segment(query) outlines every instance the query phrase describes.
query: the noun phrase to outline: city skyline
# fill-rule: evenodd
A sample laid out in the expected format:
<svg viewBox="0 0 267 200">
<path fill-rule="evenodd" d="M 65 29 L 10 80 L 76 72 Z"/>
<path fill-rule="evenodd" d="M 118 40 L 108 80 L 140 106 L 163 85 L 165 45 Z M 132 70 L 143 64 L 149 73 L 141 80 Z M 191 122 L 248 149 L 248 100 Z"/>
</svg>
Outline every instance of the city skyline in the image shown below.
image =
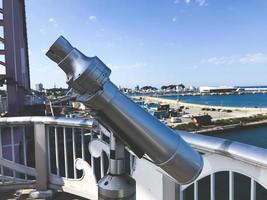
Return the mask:
<svg viewBox="0 0 267 200">
<path fill-rule="evenodd" d="M 59 87 L 66 87 L 65 76 L 58 67 L 45 56 L 45 52 L 58 36 L 63 35 L 88 56 L 97 55 L 112 71 L 111 78 L 116 84 L 127 87 L 150 85 L 158 87 L 163 85 L 184 83 L 186 85 L 237 85 L 241 86 L 250 85 L 267 85 L 266 77 L 267 69 L 267 26 L 266 22 L 267 14 L 267 2 L 262 0 L 234 1 L 226 0 L 222 1 L 208 0 L 180 0 L 159 2 L 151 1 L 113 1 L 77 0 L 75 4 L 71 0 L 66 1 L 38 0 L 40 1 L 27 0 L 26 4 L 31 80 L 32 88 L 37 83 L 42 82 L 45 88 L 52 88 L 55 84 Z M 73 15 L 68 13 L 78 13 Z"/>
</svg>

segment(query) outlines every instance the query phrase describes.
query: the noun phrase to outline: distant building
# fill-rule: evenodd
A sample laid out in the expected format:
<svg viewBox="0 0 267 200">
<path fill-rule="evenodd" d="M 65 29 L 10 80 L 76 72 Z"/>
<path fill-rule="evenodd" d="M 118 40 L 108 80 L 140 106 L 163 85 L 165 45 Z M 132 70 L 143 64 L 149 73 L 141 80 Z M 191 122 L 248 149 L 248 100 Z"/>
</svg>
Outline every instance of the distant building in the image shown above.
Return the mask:
<svg viewBox="0 0 267 200">
<path fill-rule="evenodd" d="M 167 85 L 165 86 L 164 84 L 162 87 L 161 85 L 161 90 L 167 92 L 176 92 L 177 91 L 177 87 L 179 86 L 175 85 Z"/>
<path fill-rule="evenodd" d="M 177 89 L 176 87 L 177 91 L 181 92 L 184 91 L 185 87 L 185 85 L 183 84 L 179 84 L 178 86 L 177 84 Z"/>
<path fill-rule="evenodd" d="M 145 86 L 141 88 L 141 91 L 144 92 L 156 92 L 158 89 L 155 87 L 149 86 Z"/>
<path fill-rule="evenodd" d="M 192 122 L 195 126 L 199 128 L 203 126 L 211 125 L 212 121 L 211 122 L 212 118 L 210 115 L 199 115 L 197 116 L 193 116 L 192 118 Z"/>
<path fill-rule="evenodd" d="M 184 91 L 185 87 L 183 84 L 176 85 L 172 84 L 170 85 L 165 85 L 161 86 L 161 90 L 165 92 L 180 92 Z"/>
<path fill-rule="evenodd" d="M 249 87 L 245 87 L 241 88 L 242 91 L 255 92 L 262 92 L 266 91 L 267 93 L 267 86 L 251 86 Z"/>
<path fill-rule="evenodd" d="M 196 92 L 197 90 L 197 88 L 193 86 L 189 86 L 184 89 L 185 90 L 189 92 Z"/>
<path fill-rule="evenodd" d="M 42 83 L 37 83 L 39 84 L 35 84 L 35 90 L 41 92 L 44 90 L 43 85 Z"/>
<path fill-rule="evenodd" d="M 236 92 L 238 89 L 238 87 L 230 87 L 224 86 L 214 87 L 210 87 L 203 86 L 199 87 L 200 94 L 201 93 L 223 93 L 232 92 Z"/>
<path fill-rule="evenodd" d="M 119 87 L 119 90 L 122 92 L 127 94 L 132 93 L 132 89 L 128 88 Z"/>
<path fill-rule="evenodd" d="M 135 91 L 139 91 L 140 89 L 139 85 L 137 85 L 134 89 Z"/>
<path fill-rule="evenodd" d="M 146 108 L 151 111 L 157 111 L 158 109 L 158 104 L 154 103 L 148 103 L 147 105 L 146 103 Z"/>
<path fill-rule="evenodd" d="M 168 112 L 170 108 L 170 105 L 168 104 L 163 104 L 165 105 L 158 104 L 157 107 L 158 112 L 159 111 L 163 111 Z"/>
<path fill-rule="evenodd" d="M 169 112 L 163 111 L 155 111 L 151 113 L 153 114 L 152 115 L 158 119 L 165 119 L 169 118 Z"/>
</svg>

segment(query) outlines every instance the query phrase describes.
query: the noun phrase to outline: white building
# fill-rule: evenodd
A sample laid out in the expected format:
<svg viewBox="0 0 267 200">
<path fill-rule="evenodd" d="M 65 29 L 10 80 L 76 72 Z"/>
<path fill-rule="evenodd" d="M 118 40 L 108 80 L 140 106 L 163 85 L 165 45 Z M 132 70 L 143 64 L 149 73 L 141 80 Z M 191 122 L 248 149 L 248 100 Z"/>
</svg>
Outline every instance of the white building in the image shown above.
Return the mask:
<svg viewBox="0 0 267 200">
<path fill-rule="evenodd" d="M 203 86 L 199 87 L 200 94 L 201 93 L 216 93 L 223 92 L 221 93 L 228 92 L 233 92 L 237 91 L 238 87 L 227 86 L 211 87 L 206 86 Z"/>
<path fill-rule="evenodd" d="M 43 85 L 42 83 L 38 83 L 36 84 L 35 85 L 35 90 L 41 92 L 44 90 Z"/>
</svg>

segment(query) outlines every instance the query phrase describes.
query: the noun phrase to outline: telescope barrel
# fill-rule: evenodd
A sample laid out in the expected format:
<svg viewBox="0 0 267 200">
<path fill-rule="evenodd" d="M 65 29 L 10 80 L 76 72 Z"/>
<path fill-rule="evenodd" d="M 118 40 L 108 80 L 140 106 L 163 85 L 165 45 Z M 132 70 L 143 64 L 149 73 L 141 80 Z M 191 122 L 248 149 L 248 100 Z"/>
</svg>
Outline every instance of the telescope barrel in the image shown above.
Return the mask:
<svg viewBox="0 0 267 200">
<path fill-rule="evenodd" d="M 110 81 L 109 77 L 111 70 L 97 57 L 87 57 L 71 45 L 62 35 L 49 49 L 47 56 L 57 63 L 60 68 L 67 74 L 67 83 L 81 95 L 77 99 L 96 111 L 96 116 L 100 122 L 106 126 L 120 139 L 140 158 L 145 154 L 149 156 L 154 162 L 158 166 L 178 182 L 182 184 L 186 184 L 191 182 L 197 178 L 201 171 L 203 166 L 203 161 L 201 155 L 192 148 L 174 131 L 159 121 L 154 117 L 119 91 L 117 87 Z"/>
</svg>

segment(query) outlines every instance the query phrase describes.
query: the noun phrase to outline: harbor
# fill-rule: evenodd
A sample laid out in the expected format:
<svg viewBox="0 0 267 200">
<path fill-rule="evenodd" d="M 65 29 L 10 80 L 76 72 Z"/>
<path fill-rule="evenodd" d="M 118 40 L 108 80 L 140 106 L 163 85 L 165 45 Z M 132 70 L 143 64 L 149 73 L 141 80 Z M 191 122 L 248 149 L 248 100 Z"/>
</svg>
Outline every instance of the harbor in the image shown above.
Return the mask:
<svg viewBox="0 0 267 200">
<path fill-rule="evenodd" d="M 243 107 L 230 107 L 207 105 L 192 103 L 188 103 L 171 99 L 154 97 L 148 96 L 136 97 L 136 96 L 132 98 L 144 101 L 144 104 L 169 105 L 171 112 L 176 111 L 179 113 L 175 116 L 177 119 L 175 123 L 173 119 L 172 121 L 172 116 L 162 117 L 161 121 L 163 121 L 171 127 L 177 129 L 189 131 L 194 133 L 205 134 L 214 134 L 215 132 L 222 133 L 227 130 L 238 129 L 253 126 L 259 126 L 263 125 L 267 123 L 267 108 Z M 193 119 L 200 116 L 210 116 L 211 121 L 198 127 L 194 123 Z"/>
</svg>

